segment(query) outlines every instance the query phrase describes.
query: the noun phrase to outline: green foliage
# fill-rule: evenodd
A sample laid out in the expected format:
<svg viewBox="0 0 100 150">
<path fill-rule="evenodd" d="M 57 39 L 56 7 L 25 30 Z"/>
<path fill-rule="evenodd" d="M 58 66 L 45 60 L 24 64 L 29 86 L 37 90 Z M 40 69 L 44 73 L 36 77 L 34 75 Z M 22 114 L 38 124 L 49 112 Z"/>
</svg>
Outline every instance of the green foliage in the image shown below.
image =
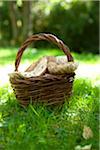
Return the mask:
<svg viewBox="0 0 100 150">
<path fill-rule="evenodd" d="M 0 15 L 1 13 L 0 20 L 0 45 L 6 45 L 4 44 L 9 43 L 7 42 L 10 38 L 11 40 L 11 24 L 10 23 L 8 9 L 6 3 L 3 3 L 2 1 L 0 2 L 2 5 L 0 7 Z"/>
<path fill-rule="evenodd" d="M 47 31 L 49 31 L 56 34 L 59 37 L 64 40 L 66 44 L 68 44 L 73 51 L 82 52 L 82 51 L 89 52 L 89 51 L 91 52 L 98 53 L 99 38 L 98 36 L 99 30 L 98 21 L 99 15 L 98 2 L 94 2 L 78 1 L 74 2 L 74 0 L 70 5 L 66 3 L 62 2 L 57 3 L 52 7 L 49 18 L 48 19 L 48 24 Z M 67 8 L 68 6 L 69 5 L 69 8 Z"/>
<path fill-rule="evenodd" d="M 69 3 L 65 0 L 51 0 L 47 1 L 45 0 L 44 4 L 42 1 L 37 1 L 31 2 L 32 8 L 29 18 L 33 18 L 31 20 L 32 28 L 29 32 L 33 33 L 37 33 L 42 32 L 52 33 L 56 35 L 60 38 L 74 51 L 79 52 L 83 52 L 83 51 L 87 52 L 98 53 L 99 41 L 99 1 L 83 1 L 73 0 Z M 0 44 L 5 46 L 8 45 L 8 46 L 12 43 L 12 25 L 8 11 L 8 8 L 9 2 L 5 2 L 1 1 L 0 4 L 0 15 L 1 13 L 0 22 L 1 22 L 0 27 L 1 31 L 0 32 Z M 19 7 L 19 3 L 23 1 L 17 1 L 16 5 L 15 16 L 16 14 L 16 19 L 21 21 L 23 23 L 24 19 L 22 11 L 25 3 L 21 3 Z M 22 43 L 24 39 L 28 38 L 27 37 L 23 37 L 25 33 L 21 34 L 23 31 L 24 33 L 23 28 L 27 29 L 22 25 L 21 27 L 17 27 L 18 29 L 18 36 L 16 40 L 15 39 L 15 44 Z M 51 45 L 45 42 L 41 42 L 34 45 L 37 47 L 51 47 Z M 31 33 L 27 33 L 27 35 L 29 34 Z"/>
</svg>

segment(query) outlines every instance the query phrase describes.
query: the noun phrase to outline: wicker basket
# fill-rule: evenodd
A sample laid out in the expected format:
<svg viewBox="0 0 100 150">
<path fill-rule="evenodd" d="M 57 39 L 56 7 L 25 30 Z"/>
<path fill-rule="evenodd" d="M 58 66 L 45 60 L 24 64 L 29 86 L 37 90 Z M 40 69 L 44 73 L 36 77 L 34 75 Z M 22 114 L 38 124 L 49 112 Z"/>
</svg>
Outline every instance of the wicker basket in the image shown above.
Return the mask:
<svg viewBox="0 0 100 150">
<path fill-rule="evenodd" d="M 35 41 L 44 40 L 51 42 L 55 44 L 64 52 L 67 57 L 68 61 L 69 62 L 73 61 L 73 58 L 68 48 L 63 42 L 53 35 L 51 34 L 42 34 L 44 33 L 40 34 L 33 35 L 26 40 L 22 45 L 19 50 L 16 57 L 15 64 L 15 70 L 16 72 L 14 76 L 10 75 L 10 82 L 15 94 L 17 99 L 20 103 L 20 104 L 25 106 L 29 104 L 30 102 L 34 103 L 41 102 L 39 103 L 44 103 L 47 105 L 54 105 L 61 104 L 66 100 L 68 100 L 72 93 L 72 87 L 74 79 L 75 73 L 70 73 L 62 75 L 53 75 L 48 73 L 48 72 L 45 74 L 37 77 L 33 77 L 27 78 L 23 77 L 18 74 L 18 69 L 21 59 L 22 55 L 24 51 L 27 47 L 30 44 Z"/>
</svg>

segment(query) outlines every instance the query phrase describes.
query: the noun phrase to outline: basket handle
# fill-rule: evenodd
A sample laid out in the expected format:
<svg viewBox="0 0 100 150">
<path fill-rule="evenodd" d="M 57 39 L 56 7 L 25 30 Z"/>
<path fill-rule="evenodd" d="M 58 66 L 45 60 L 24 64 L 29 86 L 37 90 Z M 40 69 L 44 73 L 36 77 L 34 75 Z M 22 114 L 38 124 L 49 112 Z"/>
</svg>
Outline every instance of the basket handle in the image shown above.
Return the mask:
<svg viewBox="0 0 100 150">
<path fill-rule="evenodd" d="M 18 69 L 21 59 L 22 55 L 24 51 L 28 46 L 30 44 L 34 41 L 45 40 L 51 42 L 55 44 L 61 49 L 62 49 L 65 54 L 67 57 L 69 62 L 74 60 L 73 59 L 73 58 L 70 52 L 68 47 L 60 40 L 55 36 L 51 34 L 48 34 L 42 33 L 40 34 L 36 34 L 31 36 L 23 43 L 18 52 L 16 57 L 15 64 L 15 71 L 18 71 Z"/>
</svg>

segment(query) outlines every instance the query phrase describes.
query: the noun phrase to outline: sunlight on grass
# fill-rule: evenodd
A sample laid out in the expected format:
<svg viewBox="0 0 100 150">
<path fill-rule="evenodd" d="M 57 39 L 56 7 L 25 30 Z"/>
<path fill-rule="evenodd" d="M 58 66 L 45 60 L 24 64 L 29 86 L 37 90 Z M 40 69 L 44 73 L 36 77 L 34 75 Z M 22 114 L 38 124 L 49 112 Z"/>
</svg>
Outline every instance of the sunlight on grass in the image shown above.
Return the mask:
<svg viewBox="0 0 100 150">
<path fill-rule="evenodd" d="M 92 149 L 98 149 L 98 110 L 99 104 L 98 100 L 99 92 L 99 88 L 96 86 L 92 85 L 90 80 L 84 79 L 78 79 L 74 81 L 73 91 L 73 95 L 70 100 L 69 105 L 67 102 L 61 107 L 54 108 L 46 107 L 43 105 L 33 105 L 33 107 L 30 103 L 29 107 L 25 108 L 21 108 L 17 102 L 10 86 L 3 86 L 0 91 L 0 102 L 1 100 L 0 107 L 0 146 L 4 149 L 24 149 L 22 148 L 31 149 L 44 149 L 48 150 L 55 149 L 61 149 L 63 150 L 68 149 L 68 150 L 72 149 L 74 150 L 77 145 L 79 145 L 83 146 L 91 144 L 92 145 Z M 93 133 L 93 137 L 88 140 L 87 140 L 82 137 L 84 125 L 86 125 L 90 127 Z"/>
<path fill-rule="evenodd" d="M 98 55 L 88 54 L 82 54 L 72 53 L 73 57 L 74 57 L 75 61 L 79 62 L 79 66 L 76 72 L 78 78 L 79 77 L 87 77 L 93 79 L 100 75 L 100 69 L 98 69 L 100 65 L 100 60 Z M 0 48 L 0 73 L 1 71 L 0 78 L 0 84 L 1 86 L 6 83 L 8 82 L 8 74 L 14 71 L 14 67 L 15 59 L 18 49 L 16 48 Z M 28 48 L 27 49 L 22 57 L 21 63 L 19 67 L 20 72 L 21 71 L 24 71 L 29 65 L 41 57 L 47 55 L 52 55 L 54 56 L 59 55 L 64 55 L 62 51 L 58 49 L 38 49 L 32 48 L 34 49 Z"/>
<path fill-rule="evenodd" d="M 21 63 L 30 62 L 31 62 L 43 56 L 48 55 L 64 55 L 64 54 L 61 50 L 57 49 L 40 49 L 30 48 L 26 48 L 28 49 L 24 52 Z M 19 48 L 0 48 L 0 66 L 5 65 L 9 64 L 7 63 L 12 64 L 12 63 L 14 64 L 15 59 L 18 49 Z M 83 54 L 72 53 L 73 56 L 75 60 L 81 62 L 79 63 L 84 63 L 93 64 L 100 63 L 100 60 L 98 55 L 88 54 L 83 53 Z"/>
</svg>

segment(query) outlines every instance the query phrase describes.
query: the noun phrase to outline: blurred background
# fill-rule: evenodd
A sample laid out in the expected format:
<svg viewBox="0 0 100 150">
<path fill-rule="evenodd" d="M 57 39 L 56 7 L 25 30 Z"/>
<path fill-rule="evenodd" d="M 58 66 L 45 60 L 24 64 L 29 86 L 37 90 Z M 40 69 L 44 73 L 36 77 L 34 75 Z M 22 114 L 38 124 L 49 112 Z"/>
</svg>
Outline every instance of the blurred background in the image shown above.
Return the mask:
<svg viewBox="0 0 100 150">
<path fill-rule="evenodd" d="M 0 0 L 0 150 L 22 150 L 25 148 L 28 150 L 32 149 L 35 150 L 39 150 L 43 149 L 48 150 L 54 149 L 69 150 L 76 150 L 80 149 L 97 150 L 99 149 L 99 133 L 96 131 L 99 131 L 99 112 L 100 82 L 100 68 L 99 45 L 99 0 L 31 0 Z M 75 73 L 76 74 L 75 79 L 73 86 L 73 94 L 71 100 L 63 106 L 62 106 L 57 109 L 49 109 L 41 105 L 37 105 L 36 107 L 31 105 L 26 109 L 22 108 L 18 105 L 9 80 L 9 73 L 14 72 L 15 68 L 15 60 L 18 50 L 21 45 L 30 35 L 40 33 L 51 33 L 55 35 L 63 41 L 70 49 L 75 62 L 80 63 Z M 57 56 L 64 55 L 62 51 L 58 49 L 53 44 L 46 41 L 40 41 L 34 43 L 27 49 L 22 57 L 21 62 L 17 71 L 21 72 L 25 71 L 29 66 L 42 57 L 46 55 L 51 56 Z M 84 132 L 88 132 L 85 136 Z M 90 136 L 90 139 L 86 138 Z"/>
<path fill-rule="evenodd" d="M 87 1 L 71 0 L 48 0 L 40 1 L 42 0 L 26 1 L 19 0 L 13 1 L 8 1 L 0 0 L 0 47 L 7 47 L 12 46 L 16 47 L 20 45 L 27 37 L 33 34 L 42 32 L 51 33 L 55 34 L 55 35 L 61 39 L 70 47 L 72 51 L 80 53 L 83 52 L 89 52 L 97 54 L 99 50 L 99 1 L 91 1 L 85 0 Z M 47 42 L 46 41 L 44 46 L 44 42 L 39 42 L 34 45 L 37 48 L 48 47 L 48 49 L 51 45 Z"/>
</svg>

